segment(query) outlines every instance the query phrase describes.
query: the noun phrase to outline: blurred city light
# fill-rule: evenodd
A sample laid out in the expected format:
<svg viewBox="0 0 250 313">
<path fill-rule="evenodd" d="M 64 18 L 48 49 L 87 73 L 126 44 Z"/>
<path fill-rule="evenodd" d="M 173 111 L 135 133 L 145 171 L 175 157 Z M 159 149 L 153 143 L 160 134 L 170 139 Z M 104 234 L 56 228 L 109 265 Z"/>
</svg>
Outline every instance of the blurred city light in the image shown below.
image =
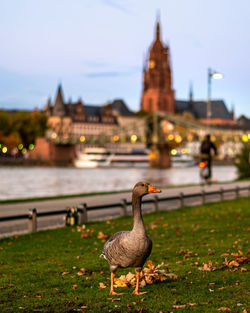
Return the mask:
<svg viewBox="0 0 250 313">
<path fill-rule="evenodd" d="M 2 149 L 2 151 L 4 154 L 7 153 L 8 150 L 7 147 L 4 146 Z"/>
<path fill-rule="evenodd" d="M 27 149 L 25 148 L 23 150 L 22 148 L 22 153 L 24 156 L 27 152 Z"/>
<path fill-rule="evenodd" d="M 171 155 L 176 155 L 177 154 L 177 150 L 176 149 L 172 149 L 171 151 Z"/>
<path fill-rule="evenodd" d="M 168 138 L 170 141 L 174 139 L 174 137 L 171 133 L 170 135 L 169 133 Z"/>
<path fill-rule="evenodd" d="M 85 136 L 80 136 L 80 142 L 83 142 L 81 143 L 85 142 L 86 139 Z"/>
<path fill-rule="evenodd" d="M 175 141 L 178 143 L 180 143 L 182 141 L 182 137 L 180 135 L 176 135 L 175 137 Z"/>
<path fill-rule="evenodd" d="M 116 134 L 113 138 L 114 143 L 115 142 L 119 141 L 119 136 L 117 135 Z"/>
<path fill-rule="evenodd" d="M 199 166 L 202 168 L 205 168 L 206 167 L 206 163 L 204 162 L 200 162 Z"/>
<path fill-rule="evenodd" d="M 242 141 L 244 142 L 248 142 L 248 135 L 244 134 L 243 136 L 242 134 Z"/>
<path fill-rule="evenodd" d="M 223 78 L 223 74 L 218 72 L 213 72 L 212 75 L 213 78 L 216 79 L 222 79 Z"/>
<path fill-rule="evenodd" d="M 54 131 L 51 135 L 51 136 L 52 139 L 56 139 L 57 137 L 57 135 Z"/>
<path fill-rule="evenodd" d="M 29 146 L 29 150 L 33 150 L 34 148 L 34 144 L 30 144 Z"/>
<path fill-rule="evenodd" d="M 18 144 L 18 149 L 21 150 L 23 149 L 23 144 Z"/>
<path fill-rule="evenodd" d="M 131 134 L 131 142 L 134 143 L 137 141 L 137 135 L 133 134 L 132 136 Z"/>
</svg>

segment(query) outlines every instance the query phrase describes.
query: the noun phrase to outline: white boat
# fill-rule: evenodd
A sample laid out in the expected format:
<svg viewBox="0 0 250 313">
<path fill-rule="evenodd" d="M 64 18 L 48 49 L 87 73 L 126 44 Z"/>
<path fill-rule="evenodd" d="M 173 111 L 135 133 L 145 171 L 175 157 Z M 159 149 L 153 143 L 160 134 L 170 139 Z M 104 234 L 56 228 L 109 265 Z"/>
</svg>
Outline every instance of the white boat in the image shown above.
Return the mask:
<svg viewBox="0 0 250 313">
<path fill-rule="evenodd" d="M 184 167 L 191 166 L 195 165 L 195 161 L 193 157 L 191 155 L 187 154 L 176 153 L 178 154 L 175 155 L 171 157 L 173 167 Z"/>
<path fill-rule="evenodd" d="M 132 149 L 131 150 L 119 149 L 112 149 L 108 150 L 104 148 L 86 148 L 83 152 L 79 153 L 77 158 L 74 162 L 75 167 L 82 168 L 110 167 L 149 167 L 149 151 L 144 149 L 140 150 L 136 150 Z"/>
</svg>

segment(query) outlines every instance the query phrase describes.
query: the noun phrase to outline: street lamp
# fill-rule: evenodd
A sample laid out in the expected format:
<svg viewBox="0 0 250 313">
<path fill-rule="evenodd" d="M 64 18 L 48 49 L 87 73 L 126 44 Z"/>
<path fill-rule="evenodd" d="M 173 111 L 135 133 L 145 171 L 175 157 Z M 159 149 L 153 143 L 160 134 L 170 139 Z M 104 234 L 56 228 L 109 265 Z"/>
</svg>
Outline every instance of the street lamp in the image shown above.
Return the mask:
<svg viewBox="0 0 250 313">
<path fill-rule="evenodd" d="M 208 68 L 208 90 L 207 107 L 207 114 L 208 124 L 209 124 L 211 116 L 212 116 L 211 105 L 211 86 L 212 78 L 215 79 L 221 79 L 223 78 L 223 74 L 216 71 L 214 71 L 210 68 Z"/>
</svg>

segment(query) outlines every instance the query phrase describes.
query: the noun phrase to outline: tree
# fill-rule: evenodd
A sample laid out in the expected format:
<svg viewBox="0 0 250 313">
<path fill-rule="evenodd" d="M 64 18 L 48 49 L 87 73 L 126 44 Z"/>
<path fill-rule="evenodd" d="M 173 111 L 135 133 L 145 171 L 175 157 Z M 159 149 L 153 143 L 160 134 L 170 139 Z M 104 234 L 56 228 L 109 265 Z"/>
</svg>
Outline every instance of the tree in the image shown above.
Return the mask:
<svg viewBox="0 0 250 313">
<path fill-rule="evenodd" d="M 250 144 L 249 142 L 244 144 L 239 154 L 237 155 L 236 156 L 235 160 L 235 164 L 238 170 L 239 178 L 250 178 Z"/>
</svg>

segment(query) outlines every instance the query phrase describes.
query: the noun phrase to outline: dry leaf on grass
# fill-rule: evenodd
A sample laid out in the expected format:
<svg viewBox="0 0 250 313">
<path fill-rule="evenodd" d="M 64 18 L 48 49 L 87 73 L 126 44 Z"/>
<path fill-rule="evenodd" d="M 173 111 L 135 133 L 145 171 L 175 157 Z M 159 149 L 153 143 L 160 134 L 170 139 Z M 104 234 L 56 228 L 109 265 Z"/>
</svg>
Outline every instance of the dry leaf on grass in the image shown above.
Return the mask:
<svg viewBox="0 0 250 313">
<path fill-rule="evenodd" d="M 100 290 L 101 289 L 105 289 L 107 287 L 104 283 L 100 282 L 99 285 Z"/>
<path fill-rule="evenodd" d="M 171 307 L 177 309 L 184 308 L 187 306 L 185 304 L 181 305 L 174 305 Z"/>
<path fill-rule="evenodd" d="M 230 313 L 231 309 L 230 308 L 222 307 L 221 307 L 217 310 L 222 311 L 229 311 Z"/>
<path fill-rule="evenodd" d="M 98 239 L 107 239 L 108 237 L 108 235 L 103 233 L 104 232 L 100 231 L 97 236 Z"/>
<path fill-rule="evenodd" d="M 172 273 L 166 273 L 166 270 L 160 268 L 165 266 L 166 268 L 167 264 L 162 263 L 158 265 L 154 265 L 150 259 L 147 263 L 147 267 L 144 268 L 141 273 L 140 286 L 140 287 L 144 287 L 148 284 L 152 284 L 170 279 L 177 279 L 177 275 L 176 275 Z M 125 276 L 126 275 L 122 275 L 118 278 L 115 278 L 115 287 L 122 287 L 135 286 L 136 282 L 136 275 L 130 272 Z"/>
</svg>

